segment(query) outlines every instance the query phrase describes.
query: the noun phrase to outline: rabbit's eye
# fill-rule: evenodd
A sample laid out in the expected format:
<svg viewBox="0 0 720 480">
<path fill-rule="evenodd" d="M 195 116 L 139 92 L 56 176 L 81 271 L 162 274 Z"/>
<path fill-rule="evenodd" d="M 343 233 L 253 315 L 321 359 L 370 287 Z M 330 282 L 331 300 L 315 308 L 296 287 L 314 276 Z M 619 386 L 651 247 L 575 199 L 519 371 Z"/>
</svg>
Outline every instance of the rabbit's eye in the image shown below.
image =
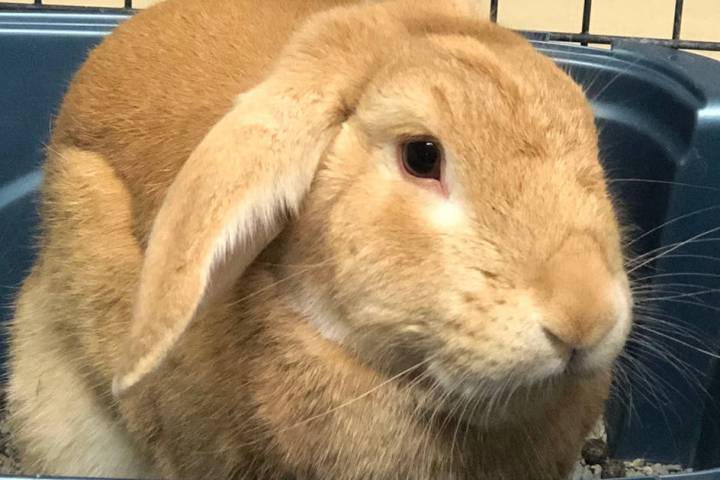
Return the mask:
<svg viewBox="0 0 720 480">
<path fill-rule="evenodd" d="M 427 139 L 417 139 L 406 142 L 401 147 L 402 163 L 404 168 L 410 175 L 421 178 L 435 179 L 439 180 L 441 175 L 442 149 L 438 141 Z"/>
</svg>

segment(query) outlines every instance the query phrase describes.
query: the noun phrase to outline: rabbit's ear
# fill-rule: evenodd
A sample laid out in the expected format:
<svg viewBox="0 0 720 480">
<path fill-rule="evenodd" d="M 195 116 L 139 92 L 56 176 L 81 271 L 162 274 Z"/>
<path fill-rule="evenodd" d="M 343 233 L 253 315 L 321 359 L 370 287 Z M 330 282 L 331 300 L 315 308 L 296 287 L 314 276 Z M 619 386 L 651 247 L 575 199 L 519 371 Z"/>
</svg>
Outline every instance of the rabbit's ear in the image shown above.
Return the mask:
<svg viewBox="0 0 720 480">
<path fill-rule="evenodd" d="M 274 68 L 261 84 L 240 96 L 234 108 L 215 125 L 188 159 L 169 188 L 153 225 L 143 263 L 128 339 L 113 382 L 113 391 L 117 395 L 135 384 L 159 365 L 182 334 L 205 306 L 236 281 L 255 258 L 284 227 L 288 219 L 296 213 L 311 184 L 319 161 L 347 117 L 354 109 L 382 54 L 395 36 L 407 34 L 405 28 L 379 5 L 373 6 L 365 4 L 332 9 L 312 17 L 292 36 Z"/>
<path fill-rule="evenodd" d="M 153 225 L 141 272 L 128 341 L 118 374 L 112 384 L 116 396 L 136 383 L 159 364 L 205 304 L 234 283 L 246 268 L 281 230 L 288 218 L 295 214 L 312 181 L 321 156 L 338 131 L 343 119 L 343 106 L 337 95 L 333 98 L 316 90 L 298 92 L 271 77 L 256 88 L 240 96 L 234 108 L 215 125 L 188 159 L 169 189 Z"/>
</svg>

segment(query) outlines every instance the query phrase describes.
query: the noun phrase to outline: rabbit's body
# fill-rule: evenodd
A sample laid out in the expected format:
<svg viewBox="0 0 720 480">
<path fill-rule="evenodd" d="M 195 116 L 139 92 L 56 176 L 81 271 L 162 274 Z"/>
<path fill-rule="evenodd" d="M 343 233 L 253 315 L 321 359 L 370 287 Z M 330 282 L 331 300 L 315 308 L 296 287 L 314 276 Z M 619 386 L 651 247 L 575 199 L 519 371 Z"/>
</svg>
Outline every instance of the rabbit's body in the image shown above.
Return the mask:
<svg viewBox="0 0 720 480">
<path fill-rule="evenodd" d="M 40 257 L 21 291 L 13 324 L 9 409 L 27 473 L 167 478 L 349 479 L 559 479 L 571 469 L 583 439 L 602 411 L 608 388 L 611 360 L 628 328 L 623 312 L 617 326 L 595 331 L 604 321 L 549 327 L 563 342 L 570 335 L 583 349 L 607 337 L 612 344 L 598 353 L 602 367 L 583 373 L 508 384 L 501 368 L 530 348 L 513 340 L 529 327 L 506 325 L 499 344 L 491 330 L 466 333 L 462 322 L 442 321 L 459 332 L 427 337 L 423 328 L 437 328 L 423 303 L 403 312 L 419 274 L 407 275 L 413 282 L 392 293 L 384 283 L 396 272 L 425 262 L 401 255 L 382 276 L 372 272 L 410 236 L 373 254 L 353 230 L 334 236 L 346 221 L 403 232 L 406 220 L 353 219 L 354 211 L 385 212 L 376 199 L 361 203 L 345 177 L 371 175 L 361 161 L 352 175 L 336 165 L 359 152 L 357 126 L 369 123 L 377 108 L 361 101 L 372 76 L 379 68 L 345 87 L 336 76 L 359 69 L 351 53 L 333 57 L 338 46 L 368 34 L 356 51 L 359 64 L 372 54 L 375 31 L 339 28 L 318 54 L 297 39 L 299 61 L 280 65 L 298 76 L 313 74 L 322 80 L 307 93 L 290 87 L 264 100 L 256 92 L 274 88 L 272 69 L 291 35 L 309 14 L 345 1 L 256 2 L 235 0 L 166 1 L 120 26 L 91 56 L 73 81 L 55 125 L 45 170 Z M 279 116 L 292 123 L 296 103 L 309 118 L 336 89 L 343 100 L 335 116 L 357 118 L 339 130 L 330 123 L 318 128 L 318 138 L 328 138 L 316 153 L 327 157 L 318 182 L 334 186 L 307 197 L 303 220 L 282 229 L 264 209 L 246 242 L 237 223 L 240 240 L 222 244 L 198 294 L 181 279 L 194 274 L 194 259 L 207 254 L 202 238 L 212 236 L 223 201 L 246 181 L 253 187 L 267 167 L 257 166 L 223 184 L 234 172 L 231 160 L 217 164 L 202 159 L 219 141 L 248 142 L 273 126 L 275 102 L 290 102 Z M 515 35 L 485 24 L 444 17 L 443 6 L 436 25 L 422 16 L 408 21 L 410 32 L 430 35 L 429 52 L 444 34 L 459 70 L 468 66 L 468 31 L 511 53 L 508 66 L 474 67 L 468 75 L 499 75 L 498 84 L 520 98 L 545 95 L 568 108 L 567 131 L 581 125 L 586 130 L 553 144 L 553 127 L 566 121 L 555 111 L 526 114 L 530 122 L 549 122 L 540 138 L 529 134 L 515 154 L 580 150 L 595 159 L 592 117 L 585 105 L 574 109 L 580 91 L 551 91 L 553 85 L 572 85 Z M 558 234 L 538 236 L 514 253 L 555 245 L 548 265 L 601 245 L 604 261 L 588 260 L 579 283 L 604 280 L 605 270 L 622 272 L 617 230 L 596 162 L 579 167 L 579 186 L 562 180 L 562 168 L 549 162 L 537 183 L 548 204 L 533 208 L 535 193 L 516 194 L 499 208 L 534 210 L 524 224 L 539 222 Z M 452 367 L 467 349 L 466 337 L 489 350 L 472 363 L 496 383 L 466 385 L 467 375 L 454 384 Z M 484 296 L 466 290 L 456 309 L 502 310 L 512 281 Z M 526 166 L 508 160 L 501 170 L 474 171 L 478 179 L 491 175 L 523 191 L 535 189 L 512 180 L 528 174 Z M 549 302 L 555 302 L 558 279 L 574 278 L 575 269 L 554 268 L 538 275 Z M 392 37 L 395 25 L 377 5 L 356 8 L 376 9 L 363 22 Z M 512 69 L 522 67 L 549 86 L 514 87 Z M 564 297 L 557 301 L 564 311 L 603 312 L 604 300 L 580 305 Z M 474 278 L 450 261 L 433 279 Z M 458 229 L 464 217 L 449 209 L 435 228 Z M 435 89 L 433 97 L 455 113 L 453 91 Z M 512 99 L 513 119 L 524 132 L 525 104 Z M 212 180 L 207 205 L 194 197 L 203 178 Z M 557 216 L 557 207 L 575 194 L 583 205 Z M 396 333 L 392 328 L 407 314 L 423 320 Z M 288 140 L 290 151 L 310 159 L 314 149 Z M 194 301 L 187 328 L 173 324 L 187 311 L 181 302 Z M 186 227 L 190 204 L 203 208 L 194 227 Z M 328 73 L 301 68 L 304 62 L 328 61 Z M 525 228 L 508 220 L 508 238 L 521 238 Z M 253 158 L 255 149 L 238 144 L 237 158 Z M 268 185 L 293 185 L 278 174 L 269 175 Z M 570 223 L 593 240 L 564 233 Z M 279 134 L 257 151 L 275 152 Z M 488 139 L 509 132 L 490 125 Z M 339 205 L 328 221 L 322 220 L 333 201 Z M 196 161 L 200 177 L 184 174 Z M 475 393 L 455 395 L 447 384 Z M 596 188 L 599 200 L 582 198 Z M 453 253 L 461 247 L 449 244 L 440 248 Z M 313 128 L 312 118 L 294 128 Z M 452 296 L 432 303 L 450 306 Z M 293 215 L 293 199 L 282 204 Z M 389 62 L 403 69 L 403 57 Z M 389 87 L 380 98 L 394 98 Z M 178 198 L 188 204 L 171 209 Z M 183 193 L 184 181 L 196 186 Z M 579 222 L 571 215 L 586 210 Z"/>
</svg>

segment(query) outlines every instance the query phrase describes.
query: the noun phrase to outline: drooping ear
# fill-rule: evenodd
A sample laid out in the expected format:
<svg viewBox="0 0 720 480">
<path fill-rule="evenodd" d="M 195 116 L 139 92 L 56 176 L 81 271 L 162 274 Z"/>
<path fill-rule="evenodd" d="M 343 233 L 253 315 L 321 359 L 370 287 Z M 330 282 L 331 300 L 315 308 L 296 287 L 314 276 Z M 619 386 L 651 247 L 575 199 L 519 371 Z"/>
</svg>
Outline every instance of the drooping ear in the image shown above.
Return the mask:
<svg viewBox="0 0 720 480">
<path fill-rule="evenodd" d="M 329 121 L 317 123 L 311 128 L 293 117 L 301 108 L 292 99 L 266 95 L 262 88 L 248 94 L 238 102 L 234 109 L 216 124 L 189 158 L 170 187 L 153 225 L 143 263 L 125 358 L 113 387 L 116 395 L 128 388 L 157 366 L 197 313 L 199 308 L 233 282 L 282 228 L 285 218 L 296 211 L 311 182 L 322 150 L 334 133 Z M 315 112 L 328 117 L 329 112 Z"/>
<path fill-rule="evenodd" d="M 233 284 L 256 257 L 282 229 L 290 216 L 294 215 L 310 186 L 321 157 L 359 96 L 382 40 L 378 32 L 388 34 L 391 29 L 377 24 L 379 11 L 356 7 L 326 13 L 319 16 L 296 35 L 267 79 L 255 88 L 241 95 L 233 109 L 215 125 L 188 159 L 170 187 L 154 222 L 146 250 L 126 348 L 113 383 L 113 391 L 116 396 L 135 384 L 159 365 L 202 308 L 219 292 Z"/>
</svg>

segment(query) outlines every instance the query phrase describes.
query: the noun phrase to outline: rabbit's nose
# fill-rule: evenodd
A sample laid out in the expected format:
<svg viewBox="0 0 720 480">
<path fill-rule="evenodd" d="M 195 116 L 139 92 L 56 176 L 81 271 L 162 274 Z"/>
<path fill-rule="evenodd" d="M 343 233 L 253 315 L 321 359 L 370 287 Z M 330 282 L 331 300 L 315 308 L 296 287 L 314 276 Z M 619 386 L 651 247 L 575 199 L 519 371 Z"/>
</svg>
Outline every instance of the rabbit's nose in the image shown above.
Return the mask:
<svg viewBox="0 0 720 480">
<path fill-rule="evenodd" d="M 552 342 L 570 352 L 593 347 L 600 343 L 618 321 L 619 313 L 616 280 L 612 274 L 599 245 L 589 235 L 577 234 L 568 238 L 541 268 L 535 284 L 543 309 L 541 320 L 542 327 Z"/>
</svg>

